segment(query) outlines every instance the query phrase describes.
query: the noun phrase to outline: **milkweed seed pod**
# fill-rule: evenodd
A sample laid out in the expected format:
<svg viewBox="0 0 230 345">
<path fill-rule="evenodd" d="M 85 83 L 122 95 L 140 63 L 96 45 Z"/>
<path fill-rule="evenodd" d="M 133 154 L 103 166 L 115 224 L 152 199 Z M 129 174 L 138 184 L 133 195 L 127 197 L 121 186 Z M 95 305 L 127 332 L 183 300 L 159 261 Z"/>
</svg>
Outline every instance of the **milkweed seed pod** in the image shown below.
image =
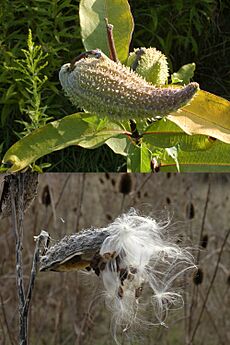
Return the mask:
<svg viewBox="0 0 230 345">
<path fill-rule="evenodd" d="M 164 85 L 167 81 L 169 74 L 168 69 L 168 65 L 166 56 L 155 48 L 136 48 L 129 56 L 127 62 L 127 66 L 131 67 L 134 66 L 135 71 L 140 75 L 145 78 L 146 81 L 151 83 L 155 85 Z"/>
<path fill-rule="evenodd" d="M 75 234 L 69 236 L 65 236 L 62 240 L 58 242 L 47 250 L 45 254 L 41 257 L 40 264 L 40 271 L 74 271 L 86 269 L 88 266 L 90 269 L 90 263 L 95 254 L 99 251 L 103 242 L 108 235 L 108 232 L 95 229 L 88 229 Z"/>
<path fill-rule="evenodd" d="M 141 119 L 149 118 L 153 120 L 164 116 L 173 111 L 175 111 L 189 102 L 197 91 L 199 87 L 197 83 L 191 83 L 182 88 L 171 88 L 157 87 L 147 82 L 140 76 L 129 68 L 119 63 L 115 63 L 98 50 L 96 55 L 87 54 L 85 58 L 78 59 L 74 64 L 67 63 L 63 65 L 59 73 L 59 78 L 62 86 L 66 94 L 74 105 L 88 111 L 103 117 L 108 116 L 112 119 L 119 120 L 123 120 L 132 118 Z"/>
<path fill-rule="evenodd" d="M 83 269 L 93 270 L 102 279 L 104 287 L 104 296 L 108 307 L 112 314 L 112 327 L 116 341 L 117 328 L 121 326 L 124 332 L 134 324 L 147 321 L 140 318 L 139 313 L 147 306 L 152 307 L 155 312 L 156 320 L 148 321 L 148 325 L 163 324 L 169 308 L 173 306 L 179 306 L 182 301 L 182 296 L 175 289 L 174 282 L 187 271 L 195 267 L 193 257 L 185 248 L 181 248 L 168 237 L 167 230 L 168 222 L 158 222 L 153 218 L 140 215 L 132 208 L 128 213 L 123 214 L 107 226 L 101 229 L 90 229 L 64 238 L 49 249 L 41 259 L 41 271 L 53 270 L 58 271 L 67 271 Z M 143 289 L 151 293 L 142 295 Z"/>
</svg>

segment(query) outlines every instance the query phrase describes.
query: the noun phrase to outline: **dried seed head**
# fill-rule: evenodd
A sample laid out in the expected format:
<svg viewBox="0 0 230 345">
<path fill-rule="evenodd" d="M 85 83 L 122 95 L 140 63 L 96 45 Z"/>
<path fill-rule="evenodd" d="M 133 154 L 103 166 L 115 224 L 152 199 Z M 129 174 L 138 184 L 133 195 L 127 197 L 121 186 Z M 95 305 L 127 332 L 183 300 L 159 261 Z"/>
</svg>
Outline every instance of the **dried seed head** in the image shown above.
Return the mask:
<svg viewBox="0 0 230 345">
<path fill-rule="evenodd" d="M 226 281 L 228 286 L 230 286 L 230 275 L 228 275 L 227 280 L 228 281 Z"/>
<path fill-rule="evenodd" d="M 155 85 L 164 85 L 166 82 L 169 75 L 168 70 L 168 65 L 166 57 L 163 53 L 154 48 L 136 48 L 129 56 L 127 62 L 127 66 L 132 67 L 137 57 L 138 57 L 137 66 L 135 70 L 138 74 L 145 78 L 146 81 L 151 83 Z M 141 54 L 138 53 L 141 51 Z"/>
<path fill-rule="evenodd" d="M 200 285 L 203 281 L 203 270 L 200 268 L 198 268 L 196 272 L 195 272 L 193 277 L 193 281 L 195 285 Z"/>
<path fill-rule="evenodd" d="M 130 193 L 132 189 L 132 178 L 130 174 L 129 173 L 126 173 L 122 174 L 119 185 L 119 192 L 126 195 Z"/>
<path fill-rule="evenodd" d="M 49 187 L 50 186 L 46 185 L 43 190 L 41 198 L 42 204 L 44 204 L 47 208 L 51 203 L 51 198 L 50 194 Z"/>
<path fill-rule="evenodd" d="M 203 235 L 203 236 L 200 242 L 200 246 L 204 248 L 206 248 L 208 244 L 208 235 L 207 234 Z"/>
<path fill-rule="evenodd" d="M 194 206 L 192 202 L 191 202 L 187 204 L 186 209 L 186 215 L 188 219 L 193 219 L 195 215 L 195 211 Z"/>
<path fill-rule="evenodd" d="M 147 82 L 140 76 L 127 67 L 115 62 L 111 60 L 101 52 L 96 55 L 87 57 L 76 61 L 72 67 L 69 63 L 63 65 L 59 73 L 59 79 L 66 94 L 70 99 L 73 104 L 90 112 L 95 113 L 102 117 L 108 116 L 113 119 L 122 120 L 133 118 L 142 119 L 160 117 L 167 115 L 171 112 L 177 110 L 188 103 L 195 94 L 199 87 L 198 83 L 191 83 L 182 88 L 160 87 L 158 88 Z"/>
</svg>

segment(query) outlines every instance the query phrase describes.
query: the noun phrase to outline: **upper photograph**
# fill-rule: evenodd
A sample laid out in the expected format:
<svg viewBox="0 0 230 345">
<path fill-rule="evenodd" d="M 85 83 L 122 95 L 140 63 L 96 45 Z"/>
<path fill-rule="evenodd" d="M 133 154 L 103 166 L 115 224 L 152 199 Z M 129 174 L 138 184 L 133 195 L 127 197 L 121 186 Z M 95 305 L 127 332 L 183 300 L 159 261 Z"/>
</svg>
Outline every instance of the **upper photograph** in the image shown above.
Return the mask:
<svg viewBox="0 0 230 345">
<path fill-rule="evenodd" d="M 24 171 L 28 169 L 38 172 L 187 172 L 230 172 L 230 29 L 229 25 L 230 1 L 207 0 L 197 1 L 187 0 L 164 1 L 104 0 L 60 0 L 56 1 L 42 0 L 25 1 L 17 0 L 1 0 L 0 58 L 2 62 L 0 69 L 0 173 Z"/>
</svg>

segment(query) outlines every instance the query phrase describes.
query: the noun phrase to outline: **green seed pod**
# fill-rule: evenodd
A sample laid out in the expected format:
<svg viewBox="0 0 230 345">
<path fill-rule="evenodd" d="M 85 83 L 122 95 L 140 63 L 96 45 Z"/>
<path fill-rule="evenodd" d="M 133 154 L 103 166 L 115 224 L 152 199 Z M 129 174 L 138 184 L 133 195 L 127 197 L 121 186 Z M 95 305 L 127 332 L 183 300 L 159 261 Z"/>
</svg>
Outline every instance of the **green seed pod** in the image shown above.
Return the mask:
<svg viewBox="0 0 230 345">
<path fill-rule="evenodd" d="M 164 85 L 167 81 L 169 75 L 168 70 L 168 65 L 167 61 L 166 56 L 155 48 L 136 48 L 129 56 L 127 62 L 127 66 L 133 68 L 140 75 L 145 78 L 145 80 L 155 85 Z"/>
<path fill-rule="evenodd" d="M 140 119 L 150 118 L 154 120 L 163 117 L 171 112 L 175 111 L 189 102 L 200 86 L 196 83 L 191 83 L 182 88 L 158 88 L 148 83 L 141 77 L 127 67 L 112 61 L 100 51 L 96 51 L 92 57 L 89 53 L 85 53 L 83 58 L 78 59 L 75 63 L 63 65 L 59 73 L 59 79 L 66 94 L 74 105 L 96 114 L 102 117 L 108 116 L 113 119 L 122 120 L 133 118 Z"/>
</svg>

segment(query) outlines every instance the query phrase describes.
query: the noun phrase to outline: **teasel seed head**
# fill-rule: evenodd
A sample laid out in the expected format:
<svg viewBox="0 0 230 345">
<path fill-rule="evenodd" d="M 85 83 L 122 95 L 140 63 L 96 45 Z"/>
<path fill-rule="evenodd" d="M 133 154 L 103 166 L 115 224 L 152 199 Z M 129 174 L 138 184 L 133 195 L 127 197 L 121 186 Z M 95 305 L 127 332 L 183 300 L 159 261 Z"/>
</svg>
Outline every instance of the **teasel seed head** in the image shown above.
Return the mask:
<svg viewBox="0 0 230 345">
<path fill-rule="evenodd" d="M 207 234 L 203 235 L 203 236 L 200 242 L 200 245 L 202 248 L 206 248 L 208 244 L 208 235 Z"/>
<path fill-rule="evenodd" d="M 194 206 L 192 202 L 189 202 L 186 207 L 186 217 L 189 219 L 193 219 L 195 216 L 195 211 Z"/>
<path fill-rule="evenodd" d="M 51 203 L 51 197 L 49 187 L 50 186 L 46 185 L 43 190 L 42 194 L 41 199 L 42 204 L 46 206 L 47 208 Z"/>
<path fill-rule="evenodd" d="M 137 63 L 136 72 L 140 75 L 145 78 L 146 81 L 151 83 L 155 85 L 164 85 L 167 81 L 169 74 L 168 69 L 168 65 L 166 56 L 155 48 L 136 48 L 129 56 L 127 62 L 127 66 L 132 67 L 135 62 Z"/>
<path fill-rule="evenodd" d="M 122 174 L 119 185 L 119 192 L 125 195 L 129 194 L 132 190 L 132 178 L 130 174 L 129 173 L 126 173 Z"/>
<path fill-rule="evenodd" d="M 67 64 L 63 65 L 59 73 L 59 79 L 66 94 L 70 99 L 73 104 L 87 111 L 98 115 L 102 117 L 108 116 L 113 120 L 124 120 L 132 118 L 141 119 L 151 118 L 153 119 L 165 116 L 187 104 L 195 94 L 199 87 L 198 83 L 191 83 L 181 88 L 162 87 L 157 87 L 147 82 L 140 76 L 129 68 L 111 60 L 105 55 L 99 51 L 95 55 L 86 54 L 86 58 L 77 59 L 74 64 Z"/>
<path fill-rule="evenodd" d="M 230 273 L 227 278 L 227 282 L 226 280 L 227 285 L 229 285 L 230 287 Z"/>
<path fill-rule="evenodd" d="M 200 268 L 198 268 L 196 272 L 195 272 L 193 277 L 193 281 L 195 285 L 200 285 L 203 281 L 203 270 Z"/>
</svg>

